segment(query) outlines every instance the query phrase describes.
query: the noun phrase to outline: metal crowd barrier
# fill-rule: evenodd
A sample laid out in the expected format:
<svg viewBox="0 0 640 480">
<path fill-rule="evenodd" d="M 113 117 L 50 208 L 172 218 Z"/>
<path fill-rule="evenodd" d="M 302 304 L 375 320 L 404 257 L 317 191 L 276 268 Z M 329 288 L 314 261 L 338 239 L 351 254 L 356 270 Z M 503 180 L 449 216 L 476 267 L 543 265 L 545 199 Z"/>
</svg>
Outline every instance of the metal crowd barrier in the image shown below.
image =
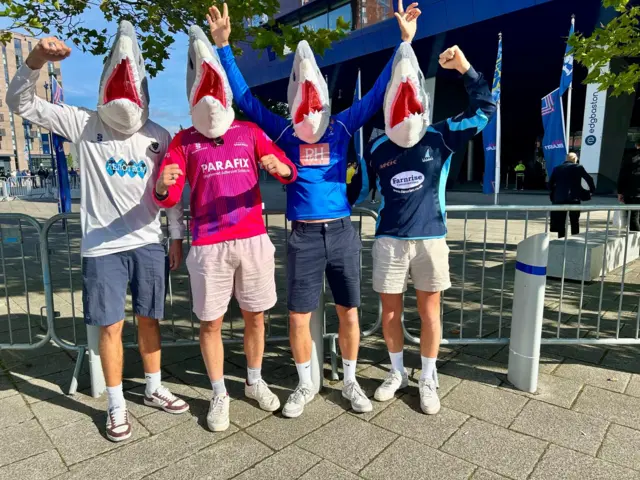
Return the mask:
<svg viewBox="0 0 640 480">
<path fill-rule="evenodd" d="M 561 206 L 450 206 L 447 215 L 452 285 L 441 297 L 442 343 L 457 345 L 503 345 L 509 343 L 516 250 L 518 243 L 532 235 L 550 232 L 550 213 L 558 211 L 580 211 L 583 215 L 581 221 L 582 241 L 569 236 L 555 243 L 557 257 L 550 257 L 550 262 L 561 262 L 559 278 L 547 278 L 542 344 L 640 344 L 640 262 L 629 263 L 630 257 L 637 258 L 640 233 L 630 232 L 632 212 L 639 211 L 640 206 L 610 205 L 569 205 Z M 19 215 L 0 215 L 2 268 L 6 307 L 0 311 L 0 340 L 8 333 L 10 342 L 0 343 L 0 348 L 38 348 L 51 339 L 62 347 L 78 354 L 71 392 L 74 388 L 88 346 L 81 308 L 80 226 L 78 213 L 53 216 L 42 228 L 30 217 Z M 188 272 L 184 266 L 169 275 L 166 318 L 160 323 L 164 346 L 198 345 L 196 322 L 192 312 Z M 362 304 L 360 315 L 363 336 L 374 335 L 381 327 L 380 299 L 371 289 L 372 261 L 369 251 L 373 242 L 376 214 L 370 210 L 354 209 L 352 218 L 363 242 L 362 269 Z M 276 249 L 276 276 L 278 285 L 286 285 L 286 249 L 290 226 L 281 211 L 265 211 L 265 224 Z M 278 305 L 266 314 L 267 342 L 288 342 L 289 325 L 285 291 L 278 290 Z M 410 287 L 405 296 L 403 327 L 407 341 L 418 343 L 421 320 L 415 304 L 415 293 Z M 323 334 L 329 344 L 333 375 L 337 374 L 337 318 L 332 307 L 321 312 Z M 223 327 L 224 343 L 234 345 L 242 342 L 242 321 L 231 310 Z M 135 318 L 130 314 L 124 333 L 125 346 L 137 347 Z M 34 306 L 46 305 L 46 321 L 31 312 Z M 615 215 L 626 218 L 625 226 L 620 228 L 611 224 Z M 601 248 L 601 268 L 594 264 L 594 248 Z M 605 271 L 610 259 L 615 259 L 619 267 L 610 272 Z M 577 250 L 578 262 L 567 263 L 568 254 Z M 595 266 L 596 277 L 585 278 L 584 272 Z M 42 278 L 44 282 L 43 294 L 34 301 Z M 185 258 L 191 241 L 187 227 Z M 22 307 L 20 320 L 16 316 L 16 304 Z M 332 305 L 331 295 L 327 292 L 327 307 Z M 42 277 L 28 273 L 42 270 Z M 565 228 L 569 232 L 569 221 L 566 217 Z M 29 270 L 29 261 L 38 268 Z M 17 228 L 22 234 L 10 234 Z M 31 234 L 24 234 L 27 224 Z M 67 229 L 61 228 L 64 219 Z"/>
</svg>

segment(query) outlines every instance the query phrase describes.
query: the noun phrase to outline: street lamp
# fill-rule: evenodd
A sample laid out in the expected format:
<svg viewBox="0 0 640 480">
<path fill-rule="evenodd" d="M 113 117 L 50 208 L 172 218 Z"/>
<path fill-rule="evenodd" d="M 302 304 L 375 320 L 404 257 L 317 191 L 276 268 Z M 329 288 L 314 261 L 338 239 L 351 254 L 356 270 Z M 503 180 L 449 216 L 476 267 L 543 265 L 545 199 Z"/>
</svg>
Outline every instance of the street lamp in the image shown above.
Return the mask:
<svg viewBox="0 0 640 480">
<path fill-rule="evenodd" d="M 31 160 L 30 132 L 31 123 L 27 120 L 23 118 L 23 124 L 25 131 L 25 140 L 27 148 L 28 155 L 27 159 L 30 171 L 34 172 L 33 171 L 32 158 Z"/>
</svg>

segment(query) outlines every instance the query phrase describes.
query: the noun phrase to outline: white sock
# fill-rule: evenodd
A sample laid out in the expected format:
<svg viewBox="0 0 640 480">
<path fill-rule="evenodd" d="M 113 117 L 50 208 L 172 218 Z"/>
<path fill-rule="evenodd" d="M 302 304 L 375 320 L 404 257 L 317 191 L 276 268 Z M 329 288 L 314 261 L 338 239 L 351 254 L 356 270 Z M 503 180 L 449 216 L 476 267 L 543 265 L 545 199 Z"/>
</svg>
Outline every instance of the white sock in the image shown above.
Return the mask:
<svg viewBox="0 0 640 480">
<path fill-rule="evenodd" d="M 308 386 L 312 385 L 311 372 L 310 367 L 311 361 L 305 362 L 300 364 L 296 363 L 296 367 L 299 377 L 299 384 Z"/>
<path fill-rule="evenodd" d="M 425 380 L 429 379 L 430 380 L 436 381 L 436 364 L 437 358 L 428 358 L 421 355 L 422 367 L 422 371 L 420 379 Z"/>
<path fill-rule="evenodd" d="M 126 405 L 123 393 L 123 387 L 121 382 L 119 385 L 112 387 L 106 387 L 107 394 L 108 398 L 108 409 L 117 408 L 125 408 Z"/>
<path fill-rule="evenodd" d="M 145 392 L 147 396 L 149 396 L 154 393 L 161 384 L 161 371 L 154 373 L 145 373 L 146 387 Z"/>
<path fill-rule="evenodd" d="M 227 393 L 226 386 L 225 387 L 224 377 L 220 378 L 222 379 L 216 380 L 212 380 L 211 383 L 213 391 L 213 395 L 214 397 L 222 394 L 223 395 Z"/>
<path fill-rule="evenodd" d="M 254 368 L 248 367 L 247 370 L 247 383 L 248 385 L 252 385 L 259 381 L 262 377 L 261 376 L 261 368 Z"/>
<path fill-rule="evenodd" d="M 394 353 L 389 351 L 389 355 L 391 362 L 393 370 L 397 371 L 401 373 L 404 373 L 403 355 L 403 350 L 399 351 L 401 352 Z"/>
<path fill-rule="evenodd" d="M 356 381 L 356 370 L 357 360 L 348 360 L 343 358 L 343 381 L 344 385 Z"/>
</svg>

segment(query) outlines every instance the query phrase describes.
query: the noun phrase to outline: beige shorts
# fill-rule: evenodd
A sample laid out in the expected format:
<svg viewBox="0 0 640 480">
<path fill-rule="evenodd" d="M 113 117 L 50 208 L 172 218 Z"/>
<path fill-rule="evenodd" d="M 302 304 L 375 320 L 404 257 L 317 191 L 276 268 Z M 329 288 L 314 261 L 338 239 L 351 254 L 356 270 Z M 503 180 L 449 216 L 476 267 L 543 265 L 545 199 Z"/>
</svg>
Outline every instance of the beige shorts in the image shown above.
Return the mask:
<svg viewBox="0 0 640 480">
<path fill-rule="evenodd" d="M 193 300 L 193 311 L 201 321 L 214 321 L 225 314 L 232 295 L 236 298 L 241 309 L 250 312 L 261 312 L 272 308 L 276 303 L 275 266 L 274 255 L 275 249 L 267 234 L 249 238 L 222 242 L 217 244 L 191 247 L 186 263 L 189 271 Z"/>
<path fill-rule="evenodd" d="M 406 291 L 409 278 L 410 276 L 416 289 L 427 292 L 438 292 L 450 288 L 449 259 L 449 249 L 444 238 L 423 240 L 406 240 L 387 237 L 382 237 L 375 240 L 372 252 L 373 260 L 373 290 L 379 293 L 398 294 Z"/>
</svg>

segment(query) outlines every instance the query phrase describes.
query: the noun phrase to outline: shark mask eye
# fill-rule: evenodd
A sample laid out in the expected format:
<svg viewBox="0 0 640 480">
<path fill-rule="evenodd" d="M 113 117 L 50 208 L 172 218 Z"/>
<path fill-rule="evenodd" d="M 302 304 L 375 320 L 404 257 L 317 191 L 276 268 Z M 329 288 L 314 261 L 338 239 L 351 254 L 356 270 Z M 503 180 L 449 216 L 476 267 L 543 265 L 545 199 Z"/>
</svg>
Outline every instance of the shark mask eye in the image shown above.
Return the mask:
<svg viewBox="0 0 640 480">
<path fill-rule="evenodd" d="M 293 75 L 293 80 L 295 83 L 296 79 L 296 74 L 294 70 Z"/>
<path fill-rule="evenodd" d="M 189 59 L 189 67 L 192 71 L 194 69 L 194 65 L 192 60 L 190 56 Z"/>
</svg>

